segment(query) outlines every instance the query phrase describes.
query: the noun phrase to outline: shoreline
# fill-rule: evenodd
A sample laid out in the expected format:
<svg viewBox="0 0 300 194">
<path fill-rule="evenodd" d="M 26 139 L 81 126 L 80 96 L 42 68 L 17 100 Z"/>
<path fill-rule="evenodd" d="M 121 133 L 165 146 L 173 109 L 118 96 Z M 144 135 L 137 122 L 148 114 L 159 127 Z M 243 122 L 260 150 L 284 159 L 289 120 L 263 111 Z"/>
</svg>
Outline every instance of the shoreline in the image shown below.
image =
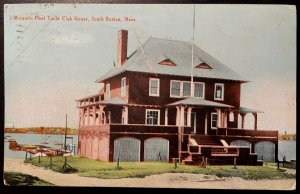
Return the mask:
<svg viewBox="0 0 300 194">
<path fill-rule="evenodd" d="M 43 133 L 29 132 L 4 132 L 4 135 L 13 134 L 35 134 L 50 135 L 66 135 L 63 133 L 64 134 L 60 133 L 50 133 L 52 132 L 47 133 Z M 78 135 L 78 133 L 69 133 L 68 131 L 67 135 Z"/>
<path fill-rule="evenodd" d="M 46 169 L 28 164 L 23 163 L 23 159 L 4 159 L 4 171 L 8 171 L 19 172 L 39 177 L 41 179 L 54 184 L 57 186 L 80 186 L 87 187 L 85 186 L 108 187 L 128 187 L 151 188 L 181 188 L 204 189 L 236 189 L 259 190 L 294 190 L 296 187 L 296 179 L 282 179 L 268 180 L 264 179 L 260 180 L 247 180 L 237 177 L 218 177 L 214 175 L 197 174 L 179 173 L 168 173 L 152 175 L 141 178 L 104 179 L 78 176 L 77 174 L 64 174 L 52 171 L 53 170 Z"/>
</svg>

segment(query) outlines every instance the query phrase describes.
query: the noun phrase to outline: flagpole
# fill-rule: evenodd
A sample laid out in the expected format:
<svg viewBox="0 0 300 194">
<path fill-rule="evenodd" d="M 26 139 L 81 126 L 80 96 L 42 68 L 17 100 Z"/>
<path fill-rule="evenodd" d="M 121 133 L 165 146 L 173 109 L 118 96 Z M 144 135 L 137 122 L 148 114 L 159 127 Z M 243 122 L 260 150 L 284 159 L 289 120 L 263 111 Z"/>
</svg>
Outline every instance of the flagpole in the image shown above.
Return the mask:
<svg viewBox="0 0 300 194">
<path fill-rule="evenodd" d="M 193 30 L 192 45 L 192 56 L 191 71 L 191 97 L 194 97 L 194 83 L 193 76 L 194 60 L 194 40 L 195 24 L 195 3 L 194 5 L 193 20 Z"/>
</svg>

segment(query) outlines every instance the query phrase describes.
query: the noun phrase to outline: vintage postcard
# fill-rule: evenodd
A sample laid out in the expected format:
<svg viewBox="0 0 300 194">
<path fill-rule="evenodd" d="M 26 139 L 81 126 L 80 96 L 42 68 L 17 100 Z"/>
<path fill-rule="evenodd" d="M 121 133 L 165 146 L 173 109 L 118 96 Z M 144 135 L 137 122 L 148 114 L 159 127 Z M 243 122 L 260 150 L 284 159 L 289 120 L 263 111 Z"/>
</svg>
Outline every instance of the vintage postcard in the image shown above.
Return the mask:
<svg viewBox="0 0 300 194">
<path fill-rule="evenodd" d="M 4 23 L 5 117 L 4 146 L 4 183 L 7 187 L 19 185 L 39 186 L 166 188 L 276 190 L 295 190 L 296 183 L 296 7 L 291 5 L 249 5 L 161 4 L 4 4 Z"/>
</svg>

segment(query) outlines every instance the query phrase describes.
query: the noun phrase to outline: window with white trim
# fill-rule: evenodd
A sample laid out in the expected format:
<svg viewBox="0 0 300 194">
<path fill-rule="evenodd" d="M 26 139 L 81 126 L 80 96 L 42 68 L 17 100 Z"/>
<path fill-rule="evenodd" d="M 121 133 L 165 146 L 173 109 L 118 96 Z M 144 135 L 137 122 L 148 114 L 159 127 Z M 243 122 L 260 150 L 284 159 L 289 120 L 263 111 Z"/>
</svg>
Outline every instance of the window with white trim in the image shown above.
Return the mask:
<svg viewBox="0 0 300 194">
<path fill-rule="evenodd" d="M 126 77 L 125 77 L 121 79 L 121 95 L 122 97 L 126 95 Z"/>
<path fill-rule="evenodd" d="M 204 95 L 205 87 L 204 83 L 199 82 L 195 82 L 194 85 L 194 97 L 204 98 Z"/>
<path fill-rule="evenodd" d="M 217 113 L 211 113 L 211 128 L 213 129 L 217 129 Z"/>
<path fill-rule="evenodd" d="M 146 124 L 149 125 L 160 125 L 160 110 L 150 109 L 146 109 Z"/>
<path fill-rule="evenodd" d="M 123 124 L 127 124 L 127 112 L 125 108 L 123 108 L 122 111 L 121 123 Z"/>
<path fill-rule="evenodd" d="M 191 95 L 191 82 L 189 81 L 181 81 L 171 80 L 170 87 L 170 97 L 190 97 Z M 205 83 L 201 82 L 193 82 L 194 84 L 194 97 L 200 98 L 204 98 L 205 87 Z"/>
<path fill-rule="evenodd" d="M 229 114 L 229 120 L 230 122 L 234 122 L 234 114 L 235 113 L 231 112 Z"/>
<path fill-rule="evenodd" d="M 149 81 L 149 96 L 159 96 L 159 79 L 154 78 L 150 78 Z"/>
<path fill-rule="evenodd" d="M 215 84 L 214 99 L 217 100 L 223 100 L 224 98 L 224 84 L 217 83 Z"/>
<path fill-rule="evenodd" d="M 182 96 L 185 97 L 190 97 L 191 95 L 191 82 L 183 82 L 183 91 Z"/>
<path fill-rule="evenodd" d="M 106 84 L 106 90 L 105 88 L 106 94 L 106 99 L 110 99 L 110 84 Z"/>
<path fill-rule="evenodd" d="M 180 97 L 181 95 L 181 83 L 180 81 L 176 81 L 172 80 L 171 83 L 171 91 L 170 96 L 173 97 Z"/>
</svg>

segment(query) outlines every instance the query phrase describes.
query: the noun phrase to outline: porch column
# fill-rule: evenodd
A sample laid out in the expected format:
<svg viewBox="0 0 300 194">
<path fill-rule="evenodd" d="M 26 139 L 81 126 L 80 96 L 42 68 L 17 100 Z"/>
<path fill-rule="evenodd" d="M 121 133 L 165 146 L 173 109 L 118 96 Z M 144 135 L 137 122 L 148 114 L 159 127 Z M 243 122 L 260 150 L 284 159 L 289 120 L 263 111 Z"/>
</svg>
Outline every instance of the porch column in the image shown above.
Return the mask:
<svg viewBox="0 0 300 194">
<path fill-rule="evenodd" d="M 190 128 L 191 124 L 191 115 L 192 107 L 188 107 L 187 112 L 187 126 L 189 126 Z M 183 124 L 184 124 L 184 123 L 183 122 Z"/>
<path fill-rule="evenodd" d="M 224 121 L 223 126 L 225 128 L 227 128 L 228 112 L 226 112 L 228 111 L 224 112 L 224 119 L 223 117 Z"/>
<path fill-rule="evenodd" d="M 251 142 L 251 153 L 255 153 L 255 143 L 253 142 Z"/>
<path fill-rule="evenodd" d="M 180 126 L 184 126 L 184 111 L 185 107 L 183 106 L 181 106 L 180 109 L 181 109 L 180 112 Z"/>
<path fill-rule="evenodd" d="M 176 106 L 176 125 L 179 126 L 180 124 L 180 107 L 178 106 Z"/>
<path fill-rule="evenodd" d="M 244 129 L 244 125 L 245 117 L 246 114 L 244 113 L 240 113 L 242 120 L 242 124 L 241 128 Z"/>
<path fill-rule="evenodd" d="M 102 123 L 102 120 L 105 118 L 102 118 L 103 110 L 104 107 L 100 105 L 99 106 L 99 125 L 103 124 Z"/>
<path fill-rule="evenodd" d="M 96 125 L 96 106 L 93 106 L 93 125 Z"/>
<path fill-rule="evenodd" d="M 125 109 L 125 113 L 124 118 L 125 116 L 124 120 L 125 118 L 124 124 L 128 124 L 128 106 L 124 106 L 123 108 Z"/>
<path fill-rule="evenodd" d="M 99 125 L 100 121 L 100 107 L 98 104 L 96 107 L 96 114 L 98 114 L 98 117 L 96 119 L 96 125 Z"/>
<path fill-rule="evenodd" d="M 221 109 L 219 108 L 217 108 L 217 128 L 220 128 L 221 126 L 222 115 L 221 114 Z"/>
<path fill-rule="evenodd" d="M 84 125 L 84 121 L 83 123 L 84 119 L 84 108 L 80 108 L 80 126 L 83 126 Z"/>
<path fill-rule="evenodd" d="M 205 129 L 205 135 L 207 135 L 207 112 L 205 112 L 205 127 L 204 125 Z"/>
<path fill-rule="evenodd" d="M 167 127 L 168 123 L 168 108 L 165 108 L 165 124 Z"/>
<path fill-rule="evenodd" d="M 90 123 L 90 107 L 87 107 L 87 124 L 89 127 Z"/>
<path fill-rule="evenodd" d="M 85 108 L 82 108 L 83 116 L 82 121 L 82 125 L 85 126 Z"/>
<path fill-rule="evenodd" d="M 254 117 L 254 130 L 257 130 L 257 113 L 252 113 Z"/>
</svg>

